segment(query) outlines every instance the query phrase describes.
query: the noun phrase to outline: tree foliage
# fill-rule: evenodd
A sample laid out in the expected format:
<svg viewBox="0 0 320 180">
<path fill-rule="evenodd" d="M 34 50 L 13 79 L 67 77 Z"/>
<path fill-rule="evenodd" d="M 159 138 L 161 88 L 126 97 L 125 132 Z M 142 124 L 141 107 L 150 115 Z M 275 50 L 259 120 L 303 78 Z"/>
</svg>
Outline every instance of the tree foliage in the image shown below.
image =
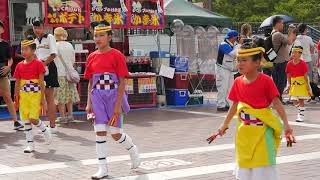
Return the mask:
<svg viewBox="0 0 320 180">
<path fill-rule="evenodd" d="M 320 20 L 320 0 L 212 0 L 213 5 L 212 6 L 214 11 L 226 16 L 231 17 L 234 21 L 243 22 L 261 22 L 266 18 L 272 15 L 279 14 L 283 14 L 288 15 L 294 17 L 296 22 L 311 22 L 318 23 Z M 202 2 L 207 0 L 194 0 L 194 2 Z"/>
</svg>

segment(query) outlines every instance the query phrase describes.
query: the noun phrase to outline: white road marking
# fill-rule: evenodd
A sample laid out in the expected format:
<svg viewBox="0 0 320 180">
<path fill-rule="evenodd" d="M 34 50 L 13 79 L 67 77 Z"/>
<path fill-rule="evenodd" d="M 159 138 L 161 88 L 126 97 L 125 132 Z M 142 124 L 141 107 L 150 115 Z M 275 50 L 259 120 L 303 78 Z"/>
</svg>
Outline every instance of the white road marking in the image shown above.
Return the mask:
<svg viewBox="0 0 320 180">
<path fill-rule="evenodd" d="M 139 167 L 140 168 L 147 170 L 150 170 L 162 168 L 174 167 L 176 166 L 189 165 L 193 163 L 177 159 L 169 158 L 171 159 L 161 159 L 149 161 L 143 161 Z"/>
<path fill-rule="evenodd" d="M 231 171 L 235 169 L 235 163 L 225 163 L 223 164 L 219 164 L 207 166 L 205 166 L 190 168 L 175 170 L 158 172 L 135 176 L 131 176 L 116 178 L 113 179 L 115 180 L 152 180 L 150 179 L 165 180 L 179 178 L 189 177 L 217 173 L 225 172 L 227 171 Z M 277 164 L 281 164 L 309 160 L 320 159 L 320 151 L 317 152 L 307 153 L 292 155 L 286 156 L 282 156 L 277 158 Z"/>
<path fill-rule="evenodd" d="M 13 169 L 12 167 L 0 164 L 0 171 L 9 171 Z"/>
<path fill-rule="evenodd" d="M 186 113 L 200 115 L 204 115 L 218 117 L 226 117 L 226 116 L 214 114 L 214 113 L 201 112 L 197 111 L 182 110 L 180 109 L 163 109 L 163 110 L 171 112 L 175 112 Z"/>
<path fill-rule="evenodd" d="M 320 124 L 314 124 L 299 122 L 289 121 L 289 124 L 292 125 L 305 127 L 316 128 L 320 128 Z"/>
<path fill-rule="evenodd" d="M 186 110 L 172 109 L 168 109 L 165 111 L 178 112 L 193 114 L 202 115 L 217 117 L 221 118 L 225 118 L 227 116 L 225 115 L 219 115 L 212 113 L 203 112 L 193 111 Z M 305 127 L 316 128 L 320 128 L 320 124 L 303 123 L 301 122 L 290 121 L 288 122 L 292 125 Z M 237 116 L 234 116 L 234 118 L 237 118 Z"/>
<path fill-rule="evenodd" d="M 28 166 L 0 168 L 0 175 L 4 174 L 8 174 L 24 172 L 38 171 L 63 168 L 74 167 L 84 165 L 93 165 L 98 163 L 96 159 L 88 159 L 86 160 L 74 161 L 43 164 L 30 165 Z M 219 145 L 207 146 L 201 147 L 181 149 L 166 151 L 146 153 L 139 154 L 142 159 L 151 158 L 163 157 L 170 156 L 184 155 L 200 153 L 205 153 L 214 151 L 227 150 L 234 149 L 234 144 L 223 144 Z M 121 155 L 119 156 L 113 156 L 106 158 L 109 163 L 115 162 L 126 161 L 130 160 L 130 155 Z M 312 134 L 308 135 L 297 136 L 296 138 L 298 142 L 301 140 L 305 140 L 320 139 L 320 134 Z M 286 142 L 283 139 L 282 142 Z"/>
</svg>

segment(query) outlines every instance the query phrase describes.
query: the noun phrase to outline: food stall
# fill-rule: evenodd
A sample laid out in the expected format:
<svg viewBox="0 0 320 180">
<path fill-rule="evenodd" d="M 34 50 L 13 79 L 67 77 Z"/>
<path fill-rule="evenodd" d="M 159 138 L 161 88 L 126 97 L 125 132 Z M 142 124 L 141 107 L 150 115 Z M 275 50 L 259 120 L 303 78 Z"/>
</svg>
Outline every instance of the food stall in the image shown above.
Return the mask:
<svg viewBox="0 0 320 180">
<path fill-rule="evenodd" d="M 77 55 L 75 66 L 82 77 L 78 87 L 80 98 L 78 109 L 82 110 L 86 107 L 87 91 L 87 86 L 88 82 L 83 78 L 83 74 L 85 67 L 87 54 L 94 50 L 95 46 L 91 39 L 92 35 L 88 32 L 89 22 L 94 21 L 107 21 L 112 25 L 114 33 L 113 38 L 113 46 L 122 52 L 127 56 L 127 62 L 130 75 L 126 80 L 127 85 L 126 88 L 128 95 L 128 100 L 131 107 L 134 108 L 151 107 L 156 106 L 156 87 L 155 74 L 151 73 L 150 62 L 150 58 L 145 53 L 129 52 L 127 33 L 132 30 L 159 29 L 164 28 L 164 22 L 163 1 L 157 0 L 146 0 L 142 1 L 130 0 L 110 0 L 106 1 L 98 0 L 74 0 L 62 2 L 57 0 L 47 0 L 44 2 L 45 22 L 48 27 L 64 27 L 68 29 L 69 33 L 69 39 L 74 45 Z"/>
</svg>

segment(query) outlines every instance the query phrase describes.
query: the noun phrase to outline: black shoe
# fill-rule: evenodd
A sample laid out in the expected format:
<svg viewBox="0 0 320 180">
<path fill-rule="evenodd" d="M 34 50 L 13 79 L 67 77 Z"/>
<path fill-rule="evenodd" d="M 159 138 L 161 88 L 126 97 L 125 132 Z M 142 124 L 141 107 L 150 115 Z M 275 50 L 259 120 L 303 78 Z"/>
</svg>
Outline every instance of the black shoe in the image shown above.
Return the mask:
<svg viewBox="0 0 320 180">
<path fill-rule="evenodd" d="M 14 124 L 14 130 L 23 130 L 21 129 L 25 127 L 17 121 L 15 121 Z"/>
<path fill-rule="evenodd" d="M 225 112 L 229 110 L 229 107 L 218 107 L 217 110 L 219 112 Z"/>
</svg>

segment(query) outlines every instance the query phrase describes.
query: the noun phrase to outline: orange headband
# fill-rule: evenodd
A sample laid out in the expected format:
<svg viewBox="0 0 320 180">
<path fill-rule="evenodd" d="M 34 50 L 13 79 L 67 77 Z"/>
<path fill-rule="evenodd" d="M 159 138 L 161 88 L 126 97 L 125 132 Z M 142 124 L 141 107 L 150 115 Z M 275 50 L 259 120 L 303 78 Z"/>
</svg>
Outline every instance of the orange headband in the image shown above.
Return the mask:
<svg viewBox="0 0 320 180">
<path fill-rule="evenodd" d="M 111 26 L 106 26 L 104 27 L 95 27 L 94 33 L 95 31 L 95 33 L 104 32 L 108 32 L 112 30 Z"/>
<path fill-rule="evenodd" d="M 265 50 L 265 49 L 261 47 L 256 47 L 258 48 L 244 49 L 240 49 L 238 52 L 237 57 L 245 57 L 254 55 L 259 54 L 263 52 L 264 54 Z"/>
<path fill-rule="evenodd" d="M 35 43 L 34 40 L 25 40 L 21 42 L 21 46 L 24 47 L 29 46 Z"/>
</svg>

